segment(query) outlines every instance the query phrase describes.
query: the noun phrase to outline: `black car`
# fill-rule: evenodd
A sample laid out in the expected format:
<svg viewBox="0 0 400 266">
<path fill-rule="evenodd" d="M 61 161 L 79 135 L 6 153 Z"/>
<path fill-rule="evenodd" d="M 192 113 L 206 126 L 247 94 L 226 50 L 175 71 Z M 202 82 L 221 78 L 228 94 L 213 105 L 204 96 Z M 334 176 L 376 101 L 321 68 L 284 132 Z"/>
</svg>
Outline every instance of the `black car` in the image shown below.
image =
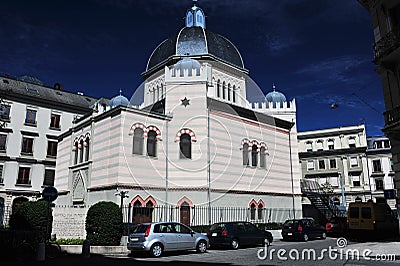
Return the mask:
<svg viewBox="0 0 400 266">
<path fill-rule="evenodd" d="M 263 230 L 258 229 L 253 223 L 247 222 L 237 221 L 239 222 L 228 222 L 216 223 L 211 226 L 207 233 L 210 242 L 210 246 L 225 246 L 229 247 L 233 249 L 238 249 L 239 246 L 262 245 L 269 245 L 273 241 L 273 237 L 271 232 Z"/>
<path fill-rule="evenodd" d="M 346 234 L 347 232 L 348 225 L 347 224 L 347 217 L 332 217 L 326 224 L 326 230 L 328 235 L 337 236 L 342 236 Z"/>
<path fill-rule="evenodd" d="M 282 227 L 282 233 L 283 240 L 287 240 L 291 239 L 307 241 L 312 238 L 319 238 L 326 239 L 326 228 L 320 225 L 312 218 L 303 218 L 301 219 L 294 219 L 286 220 Z"/>
</svg>

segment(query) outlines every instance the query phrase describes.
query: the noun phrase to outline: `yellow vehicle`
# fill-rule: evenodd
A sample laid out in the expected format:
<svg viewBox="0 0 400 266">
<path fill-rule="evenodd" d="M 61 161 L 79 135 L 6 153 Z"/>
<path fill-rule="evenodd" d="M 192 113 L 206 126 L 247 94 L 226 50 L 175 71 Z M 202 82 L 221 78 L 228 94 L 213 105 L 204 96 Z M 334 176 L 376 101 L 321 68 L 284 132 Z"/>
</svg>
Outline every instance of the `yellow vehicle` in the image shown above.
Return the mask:
<svg viewBox="0 0 400 266">
<path fill-rule="evenodd" d="M 399 223 L 397 218 L 393 212 L 390 208 L 388 204 L 384 203 L 364 202 L 354 202 L 349 204 L 347 216 L 348 222 L 348 228 L 350 233 L 362 233 L 369 232 L 374 235 L 382 234 L 386 235 L 391 234 L 398 234 L 398 229 Z"/>
</svg>

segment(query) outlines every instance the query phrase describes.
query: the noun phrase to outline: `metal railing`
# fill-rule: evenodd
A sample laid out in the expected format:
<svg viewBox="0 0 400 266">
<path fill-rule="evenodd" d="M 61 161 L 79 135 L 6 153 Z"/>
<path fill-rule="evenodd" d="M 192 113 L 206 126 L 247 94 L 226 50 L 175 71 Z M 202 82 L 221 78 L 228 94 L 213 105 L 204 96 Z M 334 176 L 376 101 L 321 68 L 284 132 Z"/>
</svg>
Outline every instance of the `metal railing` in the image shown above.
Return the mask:
<svg viewBox="0 0 400 266">
<path fill-rule="evenodd" d="M 183 208 L 172 206 L 161 206 L 159 205 L 155 207 L 142 207 L 124 206 L 123 211 L 124 223 L 160 222 L 162 221 L 181 222 L 192 226 L 203 225 L 208 225 L 210 220 L 212 223 L 234 221 L 249 221 L 257 223 L 281 223 L 288 219 L 294 218 L 294 211 L 297 217 L 302 217 L 302 210 L 295 210 L 288 208 L 253 208 L 231 207 L 211 207 L 210 210 L 208 206 L 196 206 Z M 211 216 L 209 220 L 209 212 Z"/>
</svg>

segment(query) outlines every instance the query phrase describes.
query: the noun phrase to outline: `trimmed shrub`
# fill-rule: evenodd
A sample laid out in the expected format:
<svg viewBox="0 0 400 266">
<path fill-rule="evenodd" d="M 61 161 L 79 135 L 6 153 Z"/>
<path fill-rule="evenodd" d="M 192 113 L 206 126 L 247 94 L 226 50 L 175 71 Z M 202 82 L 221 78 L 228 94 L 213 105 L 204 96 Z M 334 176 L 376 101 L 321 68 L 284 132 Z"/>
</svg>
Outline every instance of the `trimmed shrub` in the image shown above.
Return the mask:
<svg viewBox="0 0 400 266">
<path fill-rule="evenodd" d="M 13 213 L 10 218 L 10 228 L 17 230 L 30 230 L 39 232 L 39 236 L 41 241 L 48 239 L 51 233 L 52 229 L 52 221 L 53 219 L 52 214 L 52 210 L 46 201 L 27 201 L 18 206 Z M 48 228 L 46 228 L 47 216 L 49 214 L 48 223 Z M 46 239 L 46 229 L 48 234 Z"/>
<path fill-rule="evenodd" d="M 122 212 L 118 205 L 112 202 L 101 201 L 95 204 L 89 208 L 86 218 L 86 239 L 89 240 L 91 245 L 98 246 L 111 246 L 120 245 L 122 234 L 122 227 L 123 217 Z"/>
<path fill-rule="evenodd" d="M 60 245 L 82 245 L 84 241 L 84 239 L 76 238 L 60 238 L 62 239 L 57 239 L 55 242 Z"/>
</svg>

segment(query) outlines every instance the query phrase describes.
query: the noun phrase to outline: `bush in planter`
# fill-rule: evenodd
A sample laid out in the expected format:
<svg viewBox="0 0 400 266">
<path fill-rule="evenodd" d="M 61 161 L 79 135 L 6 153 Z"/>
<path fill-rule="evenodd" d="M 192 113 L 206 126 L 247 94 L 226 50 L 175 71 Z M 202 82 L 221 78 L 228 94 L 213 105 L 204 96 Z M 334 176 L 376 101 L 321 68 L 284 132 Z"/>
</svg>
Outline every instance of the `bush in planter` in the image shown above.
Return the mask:
<svg viewBox="0 0 400 266">
<path fill-rule="evenodd" d="M 106 246 L 111 246 L 120 245 L 122 234 L 122 225 L 123 219 L 122 212 L 118 205 L 112 202 L 101 201 L 95 204 L 89 208 L 86 218 L 86 239 L 89 240 L 91 245 Z"/>
<path fill-rule="evenodd" d="M 52 214 L 52 210 L 47 201 L 27 201 L 18 206 L 13 213 L 10 218 L 10 228 L 15 230 L 38 231 L 38 236 L 42 241 L 46 239 L 46 229 L 48 234 L 48 239 L 52 230 L 52 221 L 53 219 Z M 47 216 L 49 214 L 48 221 L 48 228 L 46 228 Z"/>
</svg>

